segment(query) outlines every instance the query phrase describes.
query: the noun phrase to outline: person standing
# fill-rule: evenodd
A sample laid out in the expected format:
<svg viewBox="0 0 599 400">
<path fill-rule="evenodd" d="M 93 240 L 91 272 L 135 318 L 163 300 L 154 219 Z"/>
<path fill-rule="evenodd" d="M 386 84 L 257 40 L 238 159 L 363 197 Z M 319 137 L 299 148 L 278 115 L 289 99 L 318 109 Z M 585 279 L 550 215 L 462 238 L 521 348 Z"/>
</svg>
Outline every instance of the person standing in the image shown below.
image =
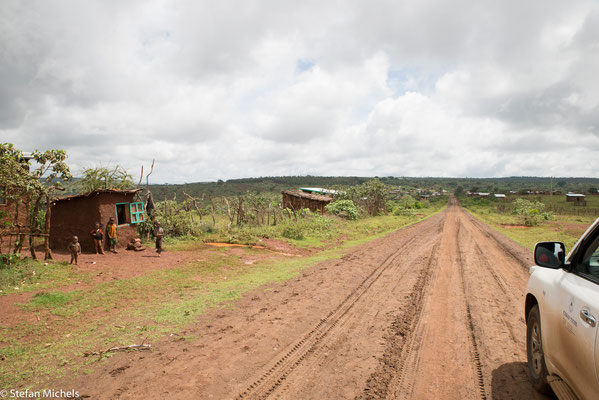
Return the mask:
<svg viewBox="0 0 599 400">
<path fill-rule="evenodd" d="M 106 233 L 108 238 L 110 251 L 116 254 L 117 253 L 116 248 L 117 242 L 118 244 L 117 235 L 117 230 L 118 230 L 114 217 L 110 217 L 106 227 Z"/>
<path fill-rule="evenodd" d="M 160 222 L 156 221 L 155 224 L 153 235 L 155 236 L 156 244 L 156 252 L 158 253 L 159 257 L 163 251 L 162 247 L 162 243 L 164 234 L 164 230 L 161 226 Z"/>
<path fill-rule="evenodd" d="M 78 256 L 81 252 L 81 247 L 78 241 L 78 237 L 77 236 L 73 236 L 72 238 L 72 242 L 69 244 L 68 248 L 71 254 L 71 257 L 70 264 L 78 265 Z"/>
<path fill-rule="evenodd" d="M 99 253 L 103 255 L 105 254 L 103 250 L 103 231 L 102 231 L 100 223 L 96 223 L 94 228 L 90 233 L 93 239 L 95 247 L 95 253 L 97 254 Z"/>
</svg>

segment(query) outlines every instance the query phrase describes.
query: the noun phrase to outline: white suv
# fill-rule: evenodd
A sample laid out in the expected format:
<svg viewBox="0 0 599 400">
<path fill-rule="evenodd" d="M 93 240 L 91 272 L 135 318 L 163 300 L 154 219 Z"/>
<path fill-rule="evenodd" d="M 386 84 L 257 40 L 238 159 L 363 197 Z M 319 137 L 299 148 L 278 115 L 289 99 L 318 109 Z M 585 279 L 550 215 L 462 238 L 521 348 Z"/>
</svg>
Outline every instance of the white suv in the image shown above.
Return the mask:
<svg viewBox="0 0 599 400">
<path fill-rule="evenodd" d="M 542 393 L 549 393 L 551 388 L 560 399 L 599 399 L 599 339 L 597 335 L 597 323 L 599 316 L 599 218 L 587 230 L 575 245 L 569 254 L 565 257 L 565 245 L 559 242 L 543 242 L 536 245 L 534 255 L 536 266 L 531 267 L 525 302 L 525 316 L 527 324 L 527 353 L 529 374 L 535 388 Z"/>
</svg>

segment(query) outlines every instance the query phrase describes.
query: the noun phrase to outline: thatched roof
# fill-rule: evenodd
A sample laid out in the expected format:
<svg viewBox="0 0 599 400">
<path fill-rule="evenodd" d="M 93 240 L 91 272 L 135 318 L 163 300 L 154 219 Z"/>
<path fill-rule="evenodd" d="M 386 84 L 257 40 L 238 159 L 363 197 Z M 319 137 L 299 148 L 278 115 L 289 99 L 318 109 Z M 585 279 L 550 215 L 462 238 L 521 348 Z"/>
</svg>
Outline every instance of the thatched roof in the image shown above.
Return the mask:
<svg viewBox="0 0 599 400">
<path fill-rule="evenodd" d="M 284 194 L 291 196 L 308 199 L 310 200 L 321 201 L 329 202 L 333 200 L 333 198 L 329 196 L 312 194 L 304 192 L 300 190 L 286 190 L 281 192 Z"/>
<path fill-rule="evenodd" d="M 137 193 L 143 189 L 127 189 L 123 190 L 117 189 L 98 189 L 91 192 L 82 194 L 74 195 L 58 198 L 53 201 L 54 203 L 62 201 L 70 200 L 78 198 L 89 197 L 96 195 L 107 193 L 116 194 L 133 194 Z"/>
</svg>

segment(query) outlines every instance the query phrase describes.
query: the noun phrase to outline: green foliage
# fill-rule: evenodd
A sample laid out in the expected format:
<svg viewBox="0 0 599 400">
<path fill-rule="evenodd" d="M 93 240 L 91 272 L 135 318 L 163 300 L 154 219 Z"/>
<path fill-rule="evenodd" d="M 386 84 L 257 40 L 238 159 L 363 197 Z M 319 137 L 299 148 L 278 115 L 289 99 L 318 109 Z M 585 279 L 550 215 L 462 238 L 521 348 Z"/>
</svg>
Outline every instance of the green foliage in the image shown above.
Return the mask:
<svg viewBox="0 0 599 400">
<path fill-rule="evenodd" d="M 68 165 L 66 163 L 67 156 L 65 150 L 48 150 L 44 152 L 34 151 L 31 155 L 32 159 L 37 163 L 36 168 L 32 169 L 30 161 L 25 159 L 23 152 L 17 149 L 10 143 L 0 144 L 0 166 L 2 170 L 2 174 L 0 174 L 0 186 L 11 188 L 5 192 L 8 199 L 15 199 L 25 193 L 41 195 L 49 194 L 52 189 L 62 187 L 61 182 L 56 180 L 69 181 L 72 179 Z"/>
<path fill-rule="evenodd" d="M 305 237 L 304 228 L 298 224 L 289 224 L 283 229 L 282 234 L 283 237 L 296 240 L 303 240 Z"/>
<path fill-rule="evenodd" d="M 423 201 L 425 202 L 415 200 L 412 196 L 408 195 L 404 195 L 399 200 L 395 200 L 390 208 L 393 215 L 400 216 L 412 216 L 416 215 L 415 210 L 420 210 L 424 208 L 429 208 L 431 202 L 437 202 L 440 200 L 435 198 L 436 199 L 429 201 Z"/>
<path fill-rule="evenodd" d="M 555 216 L 553 212 L 545 212 L 545 204 L 538 201 L 531 201 L 519 198 L 514 200 L 513 213 L 522 217 L 525 225 L 530 226 L 536 226 L 541 224 L 546 221 L 555 219 Z"/>
<path fill-rule="evenodd" d="M 12 266 L 19 263 L 21 255 L 20 253 L 16 253 L 12 254 L 0 254 L 0 268 L 11 266 Z"/>
<path fill-rule="evenodd" d="M 168 200 L 165 202 L 156 202 L 156 208 L 153 213 L 153 217 L 155 221 L 160 221 L 161 225 L 164 230 L 166 236 L 194 236 L 199 234 L 201 230 L 199 218 L 198 214 L 189 207 L 189 203 L 185 202 L 179 203 L 172 200 Z M 153 230 L 153 221 L 147 220 L 138 226 L 141 236 Z"/>
<path fill-rule="evenodd" d="M 311 176 L 285 176 L 281 177 L 266 177 L 235 179 L 218 182 L 189 183 L 176 185 L 167 185 L 167 197 L 171 199 L 176 192 L 177 199 L 184 199 L 183 192 L 199 198 L 205 195 L 204 203 L 208 203 L 210 199 L 225 196 L 229 198 L 234 196 L 243 195 L 249 191 L 262 194 L 269 193 L 280 195 L 281 190 L 294 189 L 301 187 L 346 188 L 353 186 L 358 186 L 372 179 L 368 177 L 333 177 Z M 455 193 L 456 188 L 461 185 L 463 189 L 475 187 L 484 192 L 507 193 L 512 190 L 550 191 L 551 181 L 550 177 L 516 177 L 494 178 L 451 178 L 429 177 L 380 177 L 378 181 L 396 188 L 400 185 L 402 190 L 421 189 L 431 192 L 445 189 Z M 553 188 L 558 189 L 557 181 L 562 181 L 561 191 L 585 192 L 590 186 L 599 187 L 599 180 L 595 178 L 554 178 L 553 183 Z M 162 193 L 164 185 L 149 185 L 152 191 Z M 359 208 L 362 205 L 355 203 Z"/>
<path fill-rule="evenodd" d="M 339 190 L 338 199 L 341 200 L 351 200 L 371 216 L 375 216 L 386 211 L 386 198 L 391 188 L 384 183 L 380 179 L 376 178 L 375 179 L 371 179 L 359 185 L 353 186 Z"/>
<path fill-rule="evenodd" d="M 22 151 L 17 149 L 10 143 L 0 144 L 0 185 L 3 189 L 3 195 L 8 202 L 21 201 L 21 197 L 25 195 L 32 205 L 28 212 L 27 218 L 32 229 L 41 228 L 45 215 L 41 210 L 41 203 L 52 197 L 56 189 L 60 190 L 64 189 L 61 183 L 70 181 L 72 177 L 66 161 L 67 155 L 64 150 L 49 150 L 42 152 L 35 150 L 30 157 L 25 157 Z M 33 159 L 36 163 L 33 170 L 29 158 Z"/>
<path fill-rule="evenodd" d="M 351 220 L 356 220 L 359 215 L 358 209 L 352 200 L 339 200 L 328 204 L 325 208 L 330 213 L 339 217 Z"/>
<path fill-rule="evenodd" d="M 81 192 L 91 192 L 100 189 L 130 189 L 135 186 L 132 180 L 132 176 L 123 168 L 118 165 L 111 169 L 102 167 L 94 168 L 89 168 L 83 171 L 83 178 L 79 180 L 75 183 L 75 187 Z"/>
</svg>

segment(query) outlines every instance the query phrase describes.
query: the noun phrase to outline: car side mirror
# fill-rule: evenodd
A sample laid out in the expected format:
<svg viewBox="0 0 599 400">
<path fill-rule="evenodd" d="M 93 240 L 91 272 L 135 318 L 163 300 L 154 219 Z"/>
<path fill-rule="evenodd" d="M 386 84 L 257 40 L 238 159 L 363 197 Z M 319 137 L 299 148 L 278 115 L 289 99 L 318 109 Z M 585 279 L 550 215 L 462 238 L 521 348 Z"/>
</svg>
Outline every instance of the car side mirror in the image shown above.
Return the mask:
<svg viewBox="0 0 599 400">
<path fill-rule="evenodd" d="M 554 269 L 558 269 L 564 267 L 565 255 L 565 245 L 561 242 L 541 242 L 536 244 L 534 254 L 535 264 L 540 266 Z"/>
</svg>

